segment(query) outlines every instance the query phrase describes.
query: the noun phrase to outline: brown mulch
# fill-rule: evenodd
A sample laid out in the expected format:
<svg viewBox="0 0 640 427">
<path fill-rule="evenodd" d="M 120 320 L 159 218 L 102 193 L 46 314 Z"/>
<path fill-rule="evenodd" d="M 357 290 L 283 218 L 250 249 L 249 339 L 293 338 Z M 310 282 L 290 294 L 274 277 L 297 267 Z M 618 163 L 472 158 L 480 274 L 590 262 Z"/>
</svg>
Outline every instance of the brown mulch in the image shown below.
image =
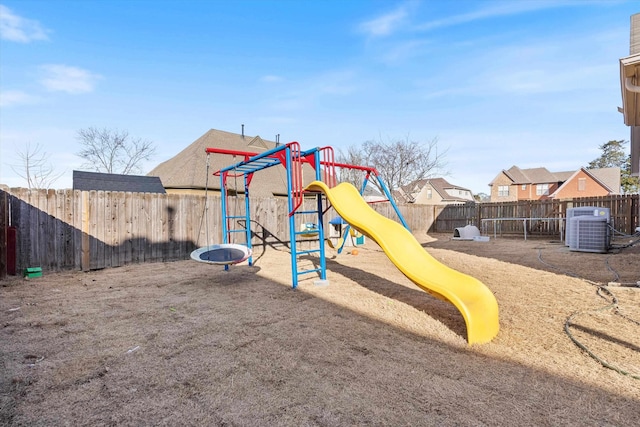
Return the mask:
<svg viewBox="0 0 640 427">
<path fill-rule="evenodd" d="M 495 293 L 500 307 L 500 334 L 489 344 L 468 346 L 464 321 L 453 305 L 434 298 L 413 285 L 395 268 L 376 244 L 369 242 L 356 255 L 332 253 L 327 261 L 329 286 L 318 286 L 310 276 L 292 291 L 290 257 L 285 247 L 256 248 L 255 264 L 224 268 L 191 261 L 136 265 L 99 271 L 50 273 L 35 279 L 11 278 L 0 283 L 0 425 L 392 425 L 637 425 L 640 409 L 640 374 L 640 288 L 628 286 L 640 280 L 640 249 L 638 245 L 604 254 L 570 252 L 562 243 L 544 239 L 500 238 L 484 242 L 450 240 L 449 235 L 419 236 L 427 251 L 444 264 L 480 279 Z M 565 323 L 571 315 L 571 324 L 565 332 Z"/>
</svg>

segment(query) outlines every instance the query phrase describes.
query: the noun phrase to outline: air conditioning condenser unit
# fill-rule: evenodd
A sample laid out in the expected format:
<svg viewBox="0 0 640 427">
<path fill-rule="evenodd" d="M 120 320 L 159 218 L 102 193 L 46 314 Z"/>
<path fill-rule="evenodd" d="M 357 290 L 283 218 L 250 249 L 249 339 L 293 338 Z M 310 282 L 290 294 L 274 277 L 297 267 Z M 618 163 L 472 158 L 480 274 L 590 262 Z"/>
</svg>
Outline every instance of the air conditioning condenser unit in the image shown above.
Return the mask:
<svg viewBox="0 0 640 427">
<path fill-rule="evenodd" d="M 606 253 L 610 245 L 610 228 L 606 216 L 575 216 L 569 220 L 569 229 L 571 229 L 571 239 L 569 248 L 572 251 Z"/>
<path fill-rule="evenodd" d="M 577 223 L 572 227 L 571 219 L 575 217 L 582 216 L 605 217 L 608 224 L 610 221 L 610 208 L 605 208 L 593 206 L 583 206 L 581 207 L 571 208 L 567 209 L 566 213 L 565 236 L 565 245 L 571 247 L 575 233 L 574 229 Z"/>
</svg>

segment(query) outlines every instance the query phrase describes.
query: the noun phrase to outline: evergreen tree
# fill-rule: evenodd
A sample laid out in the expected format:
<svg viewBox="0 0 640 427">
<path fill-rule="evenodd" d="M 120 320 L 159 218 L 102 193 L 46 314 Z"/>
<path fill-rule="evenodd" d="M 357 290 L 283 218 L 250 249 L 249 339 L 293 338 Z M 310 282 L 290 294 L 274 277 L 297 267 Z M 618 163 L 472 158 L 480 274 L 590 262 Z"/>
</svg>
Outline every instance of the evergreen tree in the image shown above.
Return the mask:
<svg viewBox="0 0 640 427">
<path fill-rule="evenodd" d="M 621 188 L 623 193 L 628 194 L 637 193 L 640 189 L 640 183 L 638 177 L 631 177 L 631 159 L 630 154 L 626 154 L 626 147 L 627 141 L 621 140 L 612 140 L 598 147 L 602 151 L 602 155 L 588 164 L 587 168 L 592 169 L 600 168 L 617 167 L 621 168 Z"/>
</svg>

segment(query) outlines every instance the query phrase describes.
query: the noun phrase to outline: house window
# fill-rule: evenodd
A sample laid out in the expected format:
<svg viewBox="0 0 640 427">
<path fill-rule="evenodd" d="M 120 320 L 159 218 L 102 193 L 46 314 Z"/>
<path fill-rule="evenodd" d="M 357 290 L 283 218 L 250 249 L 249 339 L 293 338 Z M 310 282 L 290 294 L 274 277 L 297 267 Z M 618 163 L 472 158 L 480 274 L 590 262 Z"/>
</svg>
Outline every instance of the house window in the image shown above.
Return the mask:
<svg viewBox="0 0 640 427">
<path fill-rule="evenodd" d="M 521 190 L 526 190 L 526 186 L 527 188 L 526 184 L 522 184 L 521 186 Z"/>
<path fill-rule="evenodd" d="M 585 191 L 586 189 L 586 178 L 578 178 L 578 191 Z"/>
<path fill-rule="evenodd" d="M 432 191 L 429 187 L 429 189 L 427 189 L 427 199 L 432 199 Z"/>
<path fill-rule="evenodd" d="M 498 186 L 498 196 L 500 197 L 504 197 L 509 196 L 509 186 L 505 185 L 500 185 L 502 186 Z"/>
<path fill-rule="evenodd" d="M 549 194 L 549 185 L 548 183 L 546 184 L 537 184 L 536 187 L 536 195 L 540 196 Z"/>
</svg>

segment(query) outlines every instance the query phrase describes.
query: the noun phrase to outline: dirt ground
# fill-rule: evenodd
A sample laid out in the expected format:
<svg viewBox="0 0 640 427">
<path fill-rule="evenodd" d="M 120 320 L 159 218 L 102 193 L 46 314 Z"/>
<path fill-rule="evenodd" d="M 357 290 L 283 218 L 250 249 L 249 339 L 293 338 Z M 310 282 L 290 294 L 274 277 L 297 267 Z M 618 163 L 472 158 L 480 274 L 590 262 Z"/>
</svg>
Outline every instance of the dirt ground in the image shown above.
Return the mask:
<svg viewBox="0 0 640 427">
<path fill-rule="evenodd" d="M 369 242 L 355 254 L 328 252 L 328 286 L 318 286 L 310 274 L 292 291 L 289 251 L 285 248 L 255 247 L 255 266 L 238 265 L 225 272 L 223 267 L 190 261 L 136 265 L 99 271 L 50 273 L 35 279 L 11 278 L 0 283 L 0 424 L 33 426 L 82 425 L 198 425 L 215 426 L 489 425 L 494 426 L 557 425 L 636 426 L 640 415 L 640 287 L 599 285 L 610 283 L 635 284 L 640 280 L 640 244 L 605 254 L 570 252 L 562 243 L 548 239 L 492 238 L 489 242 L 457 241 L 446 235 L 416 236 L 435 259 L 481 280 L 495 293 L 500 309 L 500 333 L 488 344 L 468 346 L 463 318 L 453 305 L 431 297 L 402 276 L 375 243 Z"/>
</svg>

